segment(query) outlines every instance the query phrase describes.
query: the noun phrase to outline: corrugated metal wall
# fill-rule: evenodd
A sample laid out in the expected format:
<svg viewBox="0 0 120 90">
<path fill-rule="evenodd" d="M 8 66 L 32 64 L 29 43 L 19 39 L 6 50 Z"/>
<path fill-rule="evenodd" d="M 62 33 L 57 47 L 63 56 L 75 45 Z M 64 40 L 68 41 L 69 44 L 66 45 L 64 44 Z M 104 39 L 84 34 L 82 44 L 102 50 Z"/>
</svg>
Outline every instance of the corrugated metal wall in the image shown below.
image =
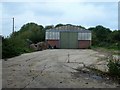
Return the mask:
<svg viewBox="0 0 120 90">
<path fill-rule="evenodd" d="M 76 32 L 69 32 L 69 48 L 76 49 L 74 48 L 78 48 L 78 42 L 77 37 L 78 39 L 78 33 Z"/>
<path fill-rule="evenodd" d="M 60 35 L 60 48 L 66 48 L 64 49 L 69 48 L 73 48 L 71 49 L 75 48 L 78 48 L 78 39 L 77 41 L 78 36 L 77 32 L 61 32 Z"/>
<path fill-rule="evenodd" d="M 91 33 L 78 33 L 78 40 L 91 40 Z"/>
<path fill-rule="evenodd" d="M 61 32 L 60 35 L 60 48 L 65 48 L 63 49 L 68 48 L 69 43 L 69 39 L 68 32 Z"/>
<path fill-rule="evenodd" d="M 51 40 L 59 40 L 60 38 L 60 34 L 59 33 L 61 32 L 46 32 L 46 38 L 45 36 L 46 40 L 50 39 Z"/>
<path fill-rule="evenodd" d="M 60 32 L 46 32 L 46 39 L 52 39 L 59 40 L 60 38 Z M 91 40 L 91 33 L 84 33 L 78 32 L 78 40 Z"/>
<path fill-rule="evenodd" d="M 46 40 L 50 43 L 48 44 L 51 44 L 52 46 L 55 45 L 59 48 L 87 48 L 91 45 L 91 41 L 92 35 L 90 31 L 88 30 L 58 30 L 52 29 L 54 30 L 50 30 L 46 31 L 46 38 L 45 36 Z M 72 28 L 67 28 L 70 29 Z"/>
</svg>

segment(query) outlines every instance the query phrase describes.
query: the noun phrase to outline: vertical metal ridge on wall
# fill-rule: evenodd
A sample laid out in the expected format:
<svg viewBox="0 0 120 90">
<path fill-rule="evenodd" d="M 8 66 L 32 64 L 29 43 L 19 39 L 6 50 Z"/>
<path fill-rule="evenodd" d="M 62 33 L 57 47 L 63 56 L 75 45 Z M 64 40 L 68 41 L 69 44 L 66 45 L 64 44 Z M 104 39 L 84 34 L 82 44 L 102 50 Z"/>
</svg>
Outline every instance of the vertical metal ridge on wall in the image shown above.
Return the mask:
<svg viewBox="0 0 120 90">
<path fill-rule="evenodd" d="M 60 38 L 60 32 L 54 32 L 50 31 L 52 32 L 46 32 L 46 33 L 45 39 L 49 40 L 47 39 L 55 40 L 59 40 Z"/>
<path fill-rule="evenodd" d="M 50 43 L 49 44 L 53 45 L 57 44 L 56 45 L 60 47 L 58 48 L 88 48 L 86 47 L 91 46 L 91 39 L 92 35 L 91 31 L 87 30 L 79 29 L 81 28 L 71 27 L 72 26 L 68 27 L 64 26 L 62 27 L 58 27 L 54 29 L 46 30 L 45 37 L 46 41 Z"/>
<path fill-rule="evenodd" d="M 91 40 L 91 33 L 83 33 L 79 32 L 78 35 L 78 40 Z"/>
</svg>

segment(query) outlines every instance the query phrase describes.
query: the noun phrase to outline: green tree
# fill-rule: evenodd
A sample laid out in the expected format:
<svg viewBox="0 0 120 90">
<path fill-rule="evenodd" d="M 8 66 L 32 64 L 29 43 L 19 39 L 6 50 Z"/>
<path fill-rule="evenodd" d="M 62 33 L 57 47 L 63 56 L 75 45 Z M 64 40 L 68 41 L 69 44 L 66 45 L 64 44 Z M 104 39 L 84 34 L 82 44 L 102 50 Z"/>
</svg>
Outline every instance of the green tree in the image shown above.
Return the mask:
<svg viewBox="0 0 120 90">
<path fill-rule="evenodd" d="M 57 28 L 55 27 L 65 26 L 62 24 L 58 24 L 54 27 Z"/>
<path fill-rule="evenodd" d="M 20 30 L 15 32 L 10 35 L 10 37 L 6 38 L 3 39 L 3 46 L 2 44 L 3 49 L 2 47 L 3 51 L 2 49 L 3 58 L 8 58 L 22 54 L 22 53 L 31 52 L 31 49 L 29 47 L 30 42 L 36 43 L 42 41 L 46 40 L 45 39 L 44 36 L 45 38 L 45 31 L 43 26 L 42 25 L 38 25 L 35 23 L 28 23 L 24 25 L 23 25 Z M 28 41 L 29 39 L 29 43 Z"/>
<path fill-rule="evenodd" d="M 45 30 L 54 28 L 54 25 L 47 25 L 49 26 L 45 26 Z"/>
<path fill-rule="evenodd" d="M 100 25 L 98 25 L 98 26 L 90 28 L 88 29 L 92 31 L 92 39 L 93 45 L 102 46 L 104 46 L 108 44 L 109 42 L 110 44 L 110 42 L 109 38 L 108 38 L 112 31 L 108 28 L 106 28 Z M 107 42 L 107 43 L 106 44 L 106 42 Z"/>
</svg>

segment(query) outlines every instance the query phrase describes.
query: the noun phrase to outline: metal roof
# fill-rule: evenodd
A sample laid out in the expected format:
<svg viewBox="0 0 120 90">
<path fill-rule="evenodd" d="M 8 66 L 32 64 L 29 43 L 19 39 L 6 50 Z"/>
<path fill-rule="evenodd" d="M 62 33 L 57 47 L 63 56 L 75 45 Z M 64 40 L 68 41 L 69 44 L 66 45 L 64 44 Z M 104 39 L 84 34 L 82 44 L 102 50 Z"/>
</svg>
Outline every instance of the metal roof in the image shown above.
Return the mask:
<svg viewBox="0 0 120 90">
<path fill-rule="evenodd" d="M 87 33 L 91 33 L 91 31 L 87 30 L 60 30 L 52 29 L 48 29 L 50 30 L 46 30 L 46 32 L 74 32 Z"/>
<path fill-rule="evenodd" d="M 77 26 L 67 25 L 69 26 L 62 26 L 55 28 L 46 30 L 46 32 L 74 32 L 87 33 L 91 33 L 91 31 L 84 29 L 81 28 Z"/>
<path fill-rule="evenodd" d="M 62 26 L 55 28 L 58 30 L 80 30 L 83 29 L 77 26 L 69 25 L 68 25 L 66 26 Z"/>
</svg>

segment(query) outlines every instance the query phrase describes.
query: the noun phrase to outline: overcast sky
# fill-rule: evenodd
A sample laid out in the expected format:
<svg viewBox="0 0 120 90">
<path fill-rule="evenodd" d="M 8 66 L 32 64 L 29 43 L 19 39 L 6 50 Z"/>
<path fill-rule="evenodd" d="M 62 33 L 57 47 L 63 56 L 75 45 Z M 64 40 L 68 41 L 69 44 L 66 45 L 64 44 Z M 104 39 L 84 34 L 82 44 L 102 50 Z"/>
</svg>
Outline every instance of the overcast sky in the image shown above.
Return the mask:
<svg viewBox="0 0 120 90">
<path fill-rule="evenodd" d="M 37 2 L 39 1 L 34 0 L 34 2 L 28 1 L 29 0 L 24 0 L 24 2 L 20 0 L 17 1 L 19 2 L 15 2 L 14 0 L 5 0 L 0 3 L 0 8 L 2 12 L 0 12 L 0 16 L 2 21 L 0 21 L 0 28 L 2 31 L 0 34 L 4 35 L 5 36 L 9 35 L 12 31 L 12 19 L 14 16 L 15 20 L 15 30 L 17 31 L 25 24 L 30 22 L 34 22 L 40 25 L 46 26 L 47 25 L 55 25 L 60 23 L 64 24 L 68 24 L 81 25 L 87 28 L 92 27 L 94 27 L 98 25 L 102 25 L 113 30 L 118 29 L 118 4 L 117 0 L 108 0 L 108 2 L 104 0 L 101 2 L 95 2 L 95 0 L 87 0 L 90 2 L 88 2 L 85 0 L 68 0 L 70 1 L 62 0 L 44 0 Z"/>
</svg>

